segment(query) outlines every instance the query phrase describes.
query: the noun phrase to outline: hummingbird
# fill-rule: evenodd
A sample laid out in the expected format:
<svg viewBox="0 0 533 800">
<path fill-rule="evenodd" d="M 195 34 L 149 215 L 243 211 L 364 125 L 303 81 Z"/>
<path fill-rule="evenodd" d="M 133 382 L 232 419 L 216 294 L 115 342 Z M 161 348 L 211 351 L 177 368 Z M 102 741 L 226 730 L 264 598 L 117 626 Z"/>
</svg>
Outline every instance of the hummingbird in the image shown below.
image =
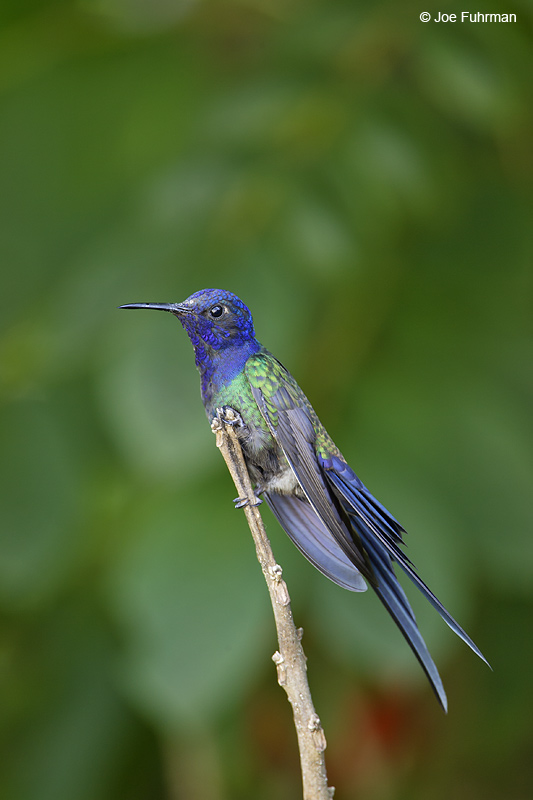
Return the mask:
<svg viewBox="0 0 533 800">
<path fill-rule="evenodd" d="M 343 588 L 360 593 L 370 585 L 398 626 L 424 671 L 442 708 L 447 711 L 447 698 L 439 673 L 418 628 L 413 611 L 395 573 L 395 563 L 405 573 L 454 632 L 484 661 L 489 664 L 479 649 L 419 576 L 412 562 L 402 550 L 404 529 L 359 479 L 325 429 L 304 393 L 288 370 L 256 338 L 252 316 L 246 305 L 232 292 L 216 289 L 204 289 L 193 294 L 181 303 L 135 303 L 119 306 L 126 309 L 151 309 L 169 312 L 176 316 L 189 336 L 195 352 L 195 362 L 201 378 L 201 395 L 209 422 L 231 409 L 236 432 L 254 488 L 257 504 L 264 498 L 285 531 L 302 554 L 324 575 Z M 238 497 L 234 502 L 238 508 L 248 501 Z"/>
</svg>

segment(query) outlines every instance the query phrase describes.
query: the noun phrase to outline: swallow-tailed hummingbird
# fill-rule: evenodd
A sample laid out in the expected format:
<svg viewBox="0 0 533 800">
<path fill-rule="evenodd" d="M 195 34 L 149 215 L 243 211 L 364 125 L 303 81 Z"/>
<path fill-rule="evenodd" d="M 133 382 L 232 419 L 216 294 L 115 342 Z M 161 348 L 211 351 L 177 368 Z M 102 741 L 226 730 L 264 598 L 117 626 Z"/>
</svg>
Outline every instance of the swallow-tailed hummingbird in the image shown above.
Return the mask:
<svg viewBox="0 0 533 800">
<path fill-rule="evenodd" d="M 404 530 L 398 522 L 368 490 L 347 463 L 321 423 L 307 398 L 293 377 L 279 361 L 256 340 L 251 312 L 236 295 L 225 290 L 205 289 L 192 295 L 182 303 L 133 303 L 120 308 L 145 308 L 170 312 L 179 319 L 194 347 L 196 365 L 201 377 L 201 395 L 210 422 L 227 407 L 237 412 L 236 430 L 258 500 L 263 497 L 295 545 L 316 568 L 338 585 L 354 592 L 365 591 L 369 583 L 400 629 L 425 672 L 442 707 L 447 710 L 447 700 L 440 676 L 420 633 L 412 610 L 394 571 L 394 562 L 403 570 L 454 632 L 485 662 L 483 654 L 418 575 L 413 564 L 401 549 Z"/>
</svg>

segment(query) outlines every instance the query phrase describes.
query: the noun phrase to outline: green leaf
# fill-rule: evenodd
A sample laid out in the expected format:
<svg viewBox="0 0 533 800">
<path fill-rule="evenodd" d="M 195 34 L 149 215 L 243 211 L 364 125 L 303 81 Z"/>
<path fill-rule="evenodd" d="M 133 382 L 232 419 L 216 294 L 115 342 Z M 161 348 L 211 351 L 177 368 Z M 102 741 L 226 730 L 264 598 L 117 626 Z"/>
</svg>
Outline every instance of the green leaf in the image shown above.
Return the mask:
<svg viewBox="0 0 533 800">
<path fill-rule="evenodd" d="M 68 415 L 60 404 L 36 398 L 27 398 L 3 407 L 0 423 L 0 506 L 2 510 L 2 521 L 0 533 L 0 602 L 7 606 L 18 606 L 37 603 L 57 589 L 78 560 L 80 542 L 77 513 L 81 492 L 81 478 L 80 461 L 73 445 L 73 432 L 67 423 Z"/>
<path fill-rule="evenodd" d="M 244 517 L 232 508 L 228 491 L 221 492 L 215 485 L 204 484 L 152 503 L 134 524 L 131 548 L 121 559 L 111 577 L 110 598 L 126 644 L 121 674 L 132 698 L 158 724 L 171 729 L 181 725 L 198 723 L 219 713 L 240 698 L 257 679 L 257 671 L 267 664 L 275 644 L 273 623 L 270 631 L 272 638 L 270 649 L 265 639 L 270 613 L 266 586 L 253 554 L 253 547 Z"/>
</svg>

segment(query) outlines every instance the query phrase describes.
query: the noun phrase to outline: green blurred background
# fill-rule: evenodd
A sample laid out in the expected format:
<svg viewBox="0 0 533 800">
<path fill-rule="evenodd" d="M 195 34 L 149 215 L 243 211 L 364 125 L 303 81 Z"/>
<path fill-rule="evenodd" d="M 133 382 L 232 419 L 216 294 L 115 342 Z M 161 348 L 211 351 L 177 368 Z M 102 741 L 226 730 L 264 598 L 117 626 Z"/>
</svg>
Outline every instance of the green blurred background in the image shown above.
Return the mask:
<svg viewBox="0 0 533 800">
<path fill-rule="evenodd" d="M 253 310 L 258 337 L 290 368 L 359 475 L 410 531 L 408 553 L 437 594 L 472 635 L 494 667 L 492 674 L 411 591 L 419 623 L 448 688 L 450 713 L 443 716 L 412 654 L 374 596 L 345 593 L 312 570 L 265 511 L 274 550 L 289 584 L 297 623 L 304 626 L 311 688 L 327 734 L 329 781 L 349 800 L 529 799 L 533 794 L 533 542 L 531 522 L 531 279 L 533 80 L 531 1 L 475 6 L 476 11 L 517 13 L 513 24 L 423 24 L 419 12 L 462 12 L 458 4 L 286 0 L 205 3 L 181 0 L 3 0 L 0 12 L 1 329 L 0 334 L 0 796 L 8 800 L 284 800 L 301 796 L 292 716 L 269 657 L 277 647 L 267 594 L 243 515 L 232 510 L 234 491 L 204 416 L 190 343 L 170 316 L 117 312 L 121 302 L 179 300 L 210 285 L 236 291 Z"/>
</svg>

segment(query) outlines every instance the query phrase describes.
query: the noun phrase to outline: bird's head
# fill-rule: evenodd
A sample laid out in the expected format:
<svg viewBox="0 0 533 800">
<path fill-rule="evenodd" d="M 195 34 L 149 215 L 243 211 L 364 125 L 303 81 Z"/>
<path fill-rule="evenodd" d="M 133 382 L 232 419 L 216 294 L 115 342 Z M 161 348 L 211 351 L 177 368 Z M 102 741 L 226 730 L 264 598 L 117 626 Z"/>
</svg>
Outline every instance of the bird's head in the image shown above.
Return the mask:
<svg viewBox="0 0 533 800">
<path fill-rule="evenodd" d="M 255 342 L 255 333 L 251 313 L 244 303 L 234 294 L 228 291 L 217 289 L 204 289 L 192 295 L 181 303 L 137 303 L 124 305 L 120 308 L 144 308 L 167 311 L 177 316 L 196 349 L 200 348 L 206 351 L 206 355 L 232 347 L 238 347 Z"/>
</svg>

